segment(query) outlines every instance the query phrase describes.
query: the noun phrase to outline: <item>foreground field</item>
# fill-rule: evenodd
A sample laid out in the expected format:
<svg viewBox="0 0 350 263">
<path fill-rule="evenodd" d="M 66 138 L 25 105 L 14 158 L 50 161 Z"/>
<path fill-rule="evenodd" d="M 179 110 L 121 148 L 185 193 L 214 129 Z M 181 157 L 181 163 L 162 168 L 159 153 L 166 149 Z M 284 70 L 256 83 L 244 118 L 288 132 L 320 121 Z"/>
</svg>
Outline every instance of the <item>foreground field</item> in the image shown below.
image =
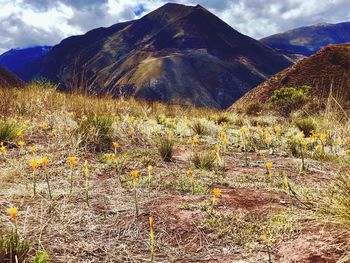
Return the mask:
<svg viewBox="0 0 350 263">
<path fill-rule="evenodd" d="M 292 120 L 272 116 L 246 116 L 208 110 L 126 100 L 97 99 L 58 93 L 48 84 L 34 84 L 23 90 L 1 89 L 0 116 L 0 139 L 2 143 L 0 159 L 0 194 L 1 228 L 0 257 L 6 263 L 6 236 L 16 227 L 21 241 L 31 243 L 26 262 L 31 262 L 36 254 L 48 254 L 52 262 L 150 262 L 152 247 L 149 218 L 153 218 L 154 242 L 154 262 L 349 262 L 350 188 L 348 179 L 350 139 L 349 134 L 349 123 L 338 115 L 303 117 L 297 116 Z M 8 214 L 8 208 L 17 207 L 17 213 Z"/>
</svg>

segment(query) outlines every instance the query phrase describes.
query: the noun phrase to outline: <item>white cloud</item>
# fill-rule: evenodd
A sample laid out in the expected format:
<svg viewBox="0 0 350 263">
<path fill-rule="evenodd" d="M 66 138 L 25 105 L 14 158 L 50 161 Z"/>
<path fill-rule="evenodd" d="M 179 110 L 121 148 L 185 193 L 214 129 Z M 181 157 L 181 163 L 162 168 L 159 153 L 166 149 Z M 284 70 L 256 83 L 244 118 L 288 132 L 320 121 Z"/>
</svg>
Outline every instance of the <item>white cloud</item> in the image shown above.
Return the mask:
<svg viewBox="0 0 350 263">
<path fill-rule="evenodd" d="M 47 44 L 52 45 L 57 43 L 67 36 L 84 33 L 91 29 L 102 26 L 109 26 L 118 22 L 134 19 L 163 5 L 167 1 L 161 0 L 0 0 L 0 36 L 2 40 L 0 44 L 0 53 L 10 48 Z M 258 38 L 297 27 L 323 22 L 335 23 L 350 20 L 350 0 L 268 0 L 175 0 L 174 2 L 193 5 L 200 4 L 207 8 L 237 30 L 253 37 Z"/>
</svg>

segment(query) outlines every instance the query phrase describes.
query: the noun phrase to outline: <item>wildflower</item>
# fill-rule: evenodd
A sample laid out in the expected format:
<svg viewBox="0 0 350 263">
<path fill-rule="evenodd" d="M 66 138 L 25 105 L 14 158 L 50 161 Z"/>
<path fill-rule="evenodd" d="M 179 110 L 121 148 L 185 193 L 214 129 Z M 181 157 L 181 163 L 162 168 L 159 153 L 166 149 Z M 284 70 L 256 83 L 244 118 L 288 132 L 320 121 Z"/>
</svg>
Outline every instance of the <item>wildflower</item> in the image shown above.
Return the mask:
<svg viewBox="0 0 350 263">
<path fill-rule="evenodd" d="M 117 155 L 117 149 L 119 146 L 119 144 L 117 142 L 113 142 L 112 144 L 114 148 L 114 154 Z"/>
<path fill-rule="evenodd" d="M 5 155 L 6 157 L 7 151 L 7 147 L 3 144 L 5 143 L 1 142 L 0 151 L 4 157 Z"/>
<path fill-rule="evenodd" d="M 33 191 L 35 197 L 36 194 L 36 175 L 35 173 L 39 163 L 38 162 L 36 159 L 32 159 L 34 160 L 29 161 L 29 165 L 30 165 L 32 169 L 32 173 L 33 187 Z"/>
<path fill-rule="evenodd" d="M 148 195 L 150 196 L 151 189 L 151 185 L 152 177 L 153 166 L 149 165 L 147 169 L 148 169 L 148 185 L 149 191 Z"/>
<path fill-rule="evenodd" d="M 278 126 L 274 128 L 276 134 L 278 137 L 281 133 L 281 129 L 282 131 L 281 127 Z"/>
<path fill-rule="evenodd" d="M 266 165 L 267 173 L 268 174 L 272 173 L 271 172 L 271 171 L 273 164 L 272 162 L 268 162 L 264 165 Z"/>
<path fill-rule="evenodd" d="M 67 159 L 67 163 L 71 166 L 72 166 L 76 165 L 78 161 L 77 157 L 68 157 Z"/>
<path fill-rule="evenodd" d="M 135 205 L 135 217 L 139 216 L 138 215 L 138 201 L 137 196 L 136 181 L 139 174 L 139 171 L 135 170 L 134 170 L 130 172 L 133 182 L 134 195 Z"/>
<path fill-rule="evenodd" d="M 19 141 L 18 144 L 19 147 L 22 148 L 27 144 L 23 141 Z"/>
<path fill-rule="evenodd" d="M 36 147 L 35 146 L 31 146 L 29 149 L 30 153 L 33 155 L 35 155 L 36 149 Z"/>
<path fill-rule="evenodd" d="M 18 137 L 23 137 L 23 132 L 22 131 L 18 131 L 16 135 Z"/>
<path fill-rule="evenodd" d="M 38 162 L 36 159 L 32 159 L 34 160 L 29 161 L 29 165 L 30 165 L 33 171 L 34 172 L 35 172 L 37 168 L 39 163 Z"/>
<path fill-rule="evenodd" d="M 132 128 L 130 130 L 130 135 L 133 136 L 136 134 L 135 130 L 136 129 Z"/>
<path fill-rule="evenodd" d="M 9 214 L 12 218 L 15 223 L 17 220 L 17 208 L 15 207 L 11 207 L 13 208 L 8 209 L 8 212 Z"/>
<path fill-rule="evenodd" d="M 213 192 L 212 205 L 212 207 L 213 209 L 216 204 L 216 201 L 218 197 L 220 197 L 222 193 L 221 189 L 217 188 L 215 188 L 211 191 Z"/>
<path fill-rule="evenodd" d="M 70 193 L 72 193 L 73 185 L 73 166 L 77 164 L 78 160 L 77 157 L 68 157 L 67 159 L 67 163 L 69 164 L 71 168 L 70 177 Z"/>
<path fill-rule="evenodd" d="M 192 177 L 193 175 L 193 174 L 192 170 L 188 170 L 187 172 L 187 176 Z"/>
<path fill-rule="evenodd" d="M 48 159 L 46 157 L 42 157 L 41 161 L 40 162 L 42 166 L 44 169 L 45 171 L 47 169 L 47 165 Z"/>
<path fill-rule="evenodd" d="M 115 116 L 115 123 L 118 124 L 119 123 L 121 119 L 120 116 L 116 115 L 118 116 Z"/>
<path fill-rule="evenodd" d="M 135 170 L 132 170 L 134 171 L 130 171 L 132 172 L 130 173 L 134 184 L 136 184 L 136 181 L 139 174 L 139 171 Z"/>
<path fill-rule="evenodd" d="M 192 195 L 194 195 L 195 190 L 194 179 L 193 172 L 192 170 L 188 170 L 187 172 L 187 176 L 189 177 L 191 181 Z"/>
</svg>

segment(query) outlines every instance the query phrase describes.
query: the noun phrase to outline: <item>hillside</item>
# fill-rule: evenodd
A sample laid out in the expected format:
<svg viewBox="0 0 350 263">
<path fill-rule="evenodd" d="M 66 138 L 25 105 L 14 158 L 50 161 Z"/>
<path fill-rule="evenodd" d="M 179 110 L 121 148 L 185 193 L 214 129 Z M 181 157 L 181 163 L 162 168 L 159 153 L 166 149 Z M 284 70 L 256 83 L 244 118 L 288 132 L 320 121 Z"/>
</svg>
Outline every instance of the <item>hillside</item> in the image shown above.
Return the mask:
<svg viewBox="0 0 350 263">
<path fill-rule="evenodd" d="M 311 26 L 294 29 L 283 33 L 277 34 L 261 39 L 260 41 L 265 44 L 273 48 L 282 53 L 287 54 L 303 56 L 309 56 L 315 53 L 324 47 L 330 44 L 341 44 L 350 42 L 350 22 L 343 22 L 345 23 L 331 24 L 324 23 Z"/>
<path fill-rule="evenodd" d="M 16 76 L 16 75 L 4 68 L 0 66 L 0 88 L 3 87 L 19 87 L 24 85 L 23 81 Z"/>
<path fill-rule="evenodd" d="M 306 85 L 312 87 L 311 94 L 313 98 L 322 100 L 328 97 L 330 92 L 330 88 L 332 87 L 332 95 L 344 106 L 349 107 L 350 95 L 349 84 L 350 86 L 350 44 L 345 44 L 341 45 L 332 45 L 322 49 L 321 51 L 310 57 L 301 61 L 279 73 L 267 81 L 263 83 L 246 94 L 232 106 L 234 108 L 241 107 L 249 103 L 267 103 L 274 91 L 282 87 L 296 87 Z"/>
<path fill-rule="evenodd" d="M 0 65 L 10 70 L 16 74 L 21 73 L 23 69 L 20 69 L 26 64 L 35 61 L 41 58 L 45 55 L 50 51 L 52 47 L 48 46 L 35 46 L 37 47 L 32 47 L 21 49 L 12 49 L 0 55 Z"/>
<path fill-rule="evenodd" d="M 20 74 L 24 79 L 28 80 L 38 76 L 43 76 L 59 84 L 62 90 L 82 90 L 90 94 L 111 94 L 115 96 L 125 95 L 150 100 L 159 100 L 169 102 L 175 102 L 221 108 L 226 108 L 250 89 L 291 64 L 286 58 L 255 40 L 239 33 L 210 12 L 200 6 L 193 7 L 176 4 L 167 4 L 138 20 L 117 24 L 111 27 L 95 29 L 82 36 L 71 37 L 64 40 L 38 62 L 28 66 L 27 71 Z"/>
</svg>

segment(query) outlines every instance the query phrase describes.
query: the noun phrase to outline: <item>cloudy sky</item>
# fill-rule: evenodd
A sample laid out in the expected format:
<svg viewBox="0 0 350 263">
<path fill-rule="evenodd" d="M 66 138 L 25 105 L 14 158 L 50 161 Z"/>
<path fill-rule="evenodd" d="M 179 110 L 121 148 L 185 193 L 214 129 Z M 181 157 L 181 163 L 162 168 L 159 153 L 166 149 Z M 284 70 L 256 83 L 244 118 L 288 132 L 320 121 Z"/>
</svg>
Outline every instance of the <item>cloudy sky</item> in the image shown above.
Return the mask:
<svg viewBox="0 0 350 263">
<path fill-rule="evenodd" d="M 109 26 L 118 22 L 137 18 L 169 1 L 163 0 L 0 0 L 0 54 L 11 48 L 39 45 L 53 45 L 60 42 L 64 38 L 71 35 L 80 34 L 97 27 L 104 26 Z M 350 21 L 350 0 L 345 0 L 173 0 L 172 2 L 194 5 L 199 4 L 207 8 L 233 27 L 243 33 L 256 38 L 260 38 L 266 36 L 293 28 L 323 22 L 333 23 L 337 22 Z"/>
</svg>

